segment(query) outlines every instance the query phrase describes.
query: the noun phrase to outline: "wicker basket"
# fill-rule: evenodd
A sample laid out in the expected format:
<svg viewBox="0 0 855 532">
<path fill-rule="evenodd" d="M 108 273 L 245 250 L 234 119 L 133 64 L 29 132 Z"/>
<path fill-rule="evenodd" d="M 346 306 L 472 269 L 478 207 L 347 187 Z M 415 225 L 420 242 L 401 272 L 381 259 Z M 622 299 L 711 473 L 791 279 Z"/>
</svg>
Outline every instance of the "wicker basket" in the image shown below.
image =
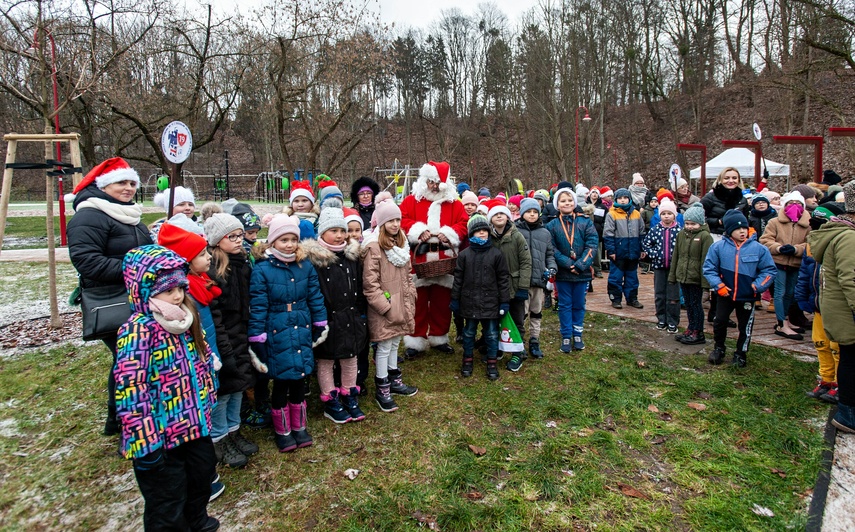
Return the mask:
<svg viewBox="0 0 855 532">
<path fill-rule="evenodd" d="M 422 279 L 439 277 L 452 274 L 456 266 L 457 257 L 453 257 L 446 259 L 422 263 L 417 263 L 413 265 L 414 270 L 417 276 Z"/>
</svg>

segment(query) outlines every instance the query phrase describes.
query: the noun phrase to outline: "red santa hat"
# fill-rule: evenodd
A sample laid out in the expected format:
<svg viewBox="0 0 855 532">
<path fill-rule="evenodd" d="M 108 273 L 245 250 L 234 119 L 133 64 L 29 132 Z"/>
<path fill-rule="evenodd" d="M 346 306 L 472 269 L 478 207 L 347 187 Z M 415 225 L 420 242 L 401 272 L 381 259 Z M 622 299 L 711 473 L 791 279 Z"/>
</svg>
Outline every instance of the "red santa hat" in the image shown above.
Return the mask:
<svg viewBox="0 0 855 532">
<path fill-rule="evenodd" d="M 170 222 L 163 223 L 158 233 L 158 244 L 173 251 L 183 258 L 189 263 L 207 247 L 207 242 L 204 237 L 184 229 Z"/>
<path fill-rule="evenodd" d="M 493 217 L 497 214 L 505 214 L 510 222 L 511 214 L 504 201 L 498 198 L 485 203 L 488 208 L 487 220 L 491 222 Z"/>
<path fill-rule="evenodd" d="M 306 181 L 293 181 L 291 184 L 291 190 L 289 200 L 291 202 L 298 197 L 304 197 L 310 200 L 314 205 L 315 199 L 310 182 Z"/>
<path fill-rule="evenodd" d="M 353 221 L 359 222 L 360 226 L 364 229 L 363 221 L 360 215 L 357 210 L 349 207 L 344 207 L 343 212 L 345 219 L 345 223 L 348 224 Z"/>
<path fill-rule="evenodd" d="M 72 201 L 77 194 L 89 185 L 95 184 L 97 188 L 102 189 L 111 184 L 123 181 L 135 181 L 139 186 L 140 180 L 139 175 L 129 165 L 123 158 L 117 157 L 108 159 L 91 169 L 74 189 L 72 193 L 65 196 L 66 201 Z"/>
<path fill-rule="evenodd" d="M 610 187 L 606 186 L 600 188 L 600 196 L 606 198 L 614 196 L 614 193 Z"/>
<path fill-rule="evenodd" d="M 429 161 L 420 168 L 419 173 L 419 178 L 428 181 L 440 181 L 440 190 L 444 192 L 447 188 L 447 182 L 450 172 L 450 166 L 448 162 L 441 162 Z"/>
</svg>

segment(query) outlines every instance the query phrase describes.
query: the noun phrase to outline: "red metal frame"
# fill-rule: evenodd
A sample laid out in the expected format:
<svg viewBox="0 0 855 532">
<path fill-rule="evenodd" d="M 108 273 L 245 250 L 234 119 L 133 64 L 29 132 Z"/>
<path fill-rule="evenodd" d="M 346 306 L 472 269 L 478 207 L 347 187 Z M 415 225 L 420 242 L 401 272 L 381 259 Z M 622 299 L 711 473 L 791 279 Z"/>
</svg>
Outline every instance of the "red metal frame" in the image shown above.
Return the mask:
<svg viewBox="0 0 855 532">
<path fill-rule="evenodd" d="M 772 137 L 776 144 L 810 144 L 814 145 L 814 183 L 821 183 L 823 167 L 822 161 L 823 157 L 823 146 L 824 138 L 821 136 L 781 136 L 777 135 Z"/>
<path fill-rule="evenodd" d="M 698 144 L 689 144 L 677 143 L 677 151 L 701 151 L 701 173 L 700 177 L 701 183 L 701 196 L 705 195 L 707 190 L 706 176 L 707 149 L 706 145 Z"/>
<path fill-rule="evenodd" d="M 837 136 L 846 137 L 855 137 L 855 127 L 829 127 L 829 134 L 833 137 Z"/>
<path fill-rule="evenodd" d="M 734 140 L 723 140 L 722 145 L 727 148 L 740 147 L 754 149 L 755 157 L 755 171 L 754 180 L 755 186 L 760 182 L 762 175 L 761 169 L 762 153 L 762 146 L 761 142 L 756 140 L 752 141 Z"/>
</svg>

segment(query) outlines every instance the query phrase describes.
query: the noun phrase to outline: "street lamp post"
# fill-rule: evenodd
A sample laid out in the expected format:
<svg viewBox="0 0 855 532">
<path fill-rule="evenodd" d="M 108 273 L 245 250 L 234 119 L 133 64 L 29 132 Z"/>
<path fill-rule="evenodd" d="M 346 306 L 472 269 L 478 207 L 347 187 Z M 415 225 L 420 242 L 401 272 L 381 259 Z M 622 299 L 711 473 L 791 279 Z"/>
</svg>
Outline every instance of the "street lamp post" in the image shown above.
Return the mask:
<svg viewBox="0 0 855 532">
<path fill-rule="evenodd" d="M 51 76 L 53 96 L 54 117 L 54 129 L 56 134 L 60 134 L 59 104 L 56 59 L 56 47 L 55 40 L 51 31 L 37 26 L 34 33 L 32 49 L 39 49 L 39 32 L 43 31 L 47 37 L 50 44 L 51 60 Z M 60 223 L 60 246 L 67 246 L 66 229 L 65 204 L 63 186 L 63 177 L 59 174 L 58 179 L 59 213 Z M 55 144 L 55 160 L 61 163 L 61 144 L 58 140 Z M 53 201 L 49 197 L 48 201 Z"/>
<path fill-rule="evenodd" d="M 575 183 L 579 184 L 579 115 L 578 111 L 581 109 L 585 109 L 585 115 L 582 120 L 586 122 L 592 121 L 588 110 L 585 106 L 580 105 L 575 112 Z"/>
</svg>

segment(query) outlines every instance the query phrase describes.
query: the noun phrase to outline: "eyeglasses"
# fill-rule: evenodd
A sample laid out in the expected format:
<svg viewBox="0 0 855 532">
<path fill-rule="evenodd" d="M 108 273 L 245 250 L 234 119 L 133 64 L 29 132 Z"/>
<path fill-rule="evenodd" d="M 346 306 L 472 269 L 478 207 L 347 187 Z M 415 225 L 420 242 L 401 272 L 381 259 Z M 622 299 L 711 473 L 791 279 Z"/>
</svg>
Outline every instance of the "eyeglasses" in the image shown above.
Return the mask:
<svg viewBox="0 0 855 532">
<path fill-rule="evenodd" d="M 238 242 L 242 239 L 243 239 L 245 233 L 241 231 L 241 233 L 227 235 L 228 240 L 231 242 Z"/>
<path fill-rule="evenodd" d="M 361 196 L 369 196 L 373 194 L 373 192 L 371 191 L 363 191 L 365 192 L 360 192 L 356 195 Z"/>
</svg>

